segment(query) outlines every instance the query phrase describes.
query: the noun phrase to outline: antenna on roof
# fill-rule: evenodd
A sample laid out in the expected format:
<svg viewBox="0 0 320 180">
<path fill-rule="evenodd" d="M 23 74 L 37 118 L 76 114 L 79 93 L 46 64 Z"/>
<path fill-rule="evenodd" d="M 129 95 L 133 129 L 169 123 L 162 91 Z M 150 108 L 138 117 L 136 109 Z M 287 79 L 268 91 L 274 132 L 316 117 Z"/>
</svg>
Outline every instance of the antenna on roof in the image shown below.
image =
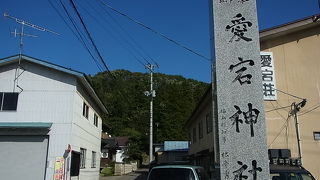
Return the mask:
<svg viewBox="0 0 320 180">
<path fill-rule="evenodd" d="M 21 90 L 20 92 L 24 91 L 23 90 L 18 84 L 18 79 L 20 76 L 24 71 L 24 69 L 20 67 L 21 58 L 22 58 L 23 44 L 23 37 L 37 37 L 37 36 L 30 34 L 28 34 L 24 33 L 24 26 L 27 26 L 35 29 L 41 31 L 43 31 L 51 33 L 58 35 L 61 35 L 58 33 L 48 29 L 31 23 L 26 21 L 9 15 L 8 13 L 4 13 L 4 17 L 15 20 L 17 24 L 18 23 L 21 24 L 21 31 L 19 32 L 17 32 L 16 28 L 14 32 L 10 32 L 12 35 L 13 33 L 15 37 L 19 36 L 20 37 L 19 50 L 19 56 L 18 67 L 17 67 L 15 75 L 13 92 L 15 92 L 15 88 L 16 86 Z M 20 68 L 23 70 L 20 74 Z"/>
</svg>

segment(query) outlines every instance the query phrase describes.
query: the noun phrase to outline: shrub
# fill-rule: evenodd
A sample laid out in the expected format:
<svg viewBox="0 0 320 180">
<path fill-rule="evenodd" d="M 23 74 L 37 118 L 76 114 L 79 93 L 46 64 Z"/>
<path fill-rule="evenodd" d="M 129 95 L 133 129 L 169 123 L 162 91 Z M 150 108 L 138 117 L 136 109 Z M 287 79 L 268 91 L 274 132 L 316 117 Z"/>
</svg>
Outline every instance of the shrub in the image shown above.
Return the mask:
<svg viewBox="0 0 320 180">
<path fill-rule="evenodd" d="M 111 167 L 106 167 L 102 169 L 101 174 L 104 176 L 112 176 L 114 174 L 113 170 L 115 169 Z"/>
</svg>

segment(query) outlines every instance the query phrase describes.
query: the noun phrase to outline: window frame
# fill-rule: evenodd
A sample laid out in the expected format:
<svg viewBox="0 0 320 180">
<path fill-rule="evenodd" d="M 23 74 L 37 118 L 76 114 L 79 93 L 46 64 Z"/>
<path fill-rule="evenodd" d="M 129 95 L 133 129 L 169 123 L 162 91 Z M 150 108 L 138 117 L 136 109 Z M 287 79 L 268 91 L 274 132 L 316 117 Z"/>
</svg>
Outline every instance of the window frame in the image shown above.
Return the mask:
<svg viewBox="0 0 320 180">
<path fill-rule="evenodd" d="M 92 151 L 92 155 L 91 168 L 96 168 L 96 163 L 97 165 L 96 161 L 97 155 L 96 157 L 97 153 L 94 151 Z"/>
<path fill-rule="evenodd" d="M 80 169 L 85 169 L 86 167 L 85 168 L 86 164 L 86 155 L 87 149 L 83 148 L 80 148 Z"/>
<path fill-rule="evenodd" d="M 15 92 L 0 92 L 0 111 L 17 111 L 19 95 L 19 93 Z M 7 100 L 8 99 L 10 100 Z"/>
<path fill-rule="evenodd" d="M 320 141 L 320 131 L 314 131 L 313 134 L 314 140 L 316 141 Z"/>
<path fill-rule="evenodd" d="M 99 117 L 95 112 L 94 114 L 94 124 L 97 128 L 98 126 Z"/>
<path fill-rule="evenodd" d="M 83 115 L 87 120 L 89 116 L 89 107 L 87 103 L 85 102 L 83 102 Z"/>
</svg>

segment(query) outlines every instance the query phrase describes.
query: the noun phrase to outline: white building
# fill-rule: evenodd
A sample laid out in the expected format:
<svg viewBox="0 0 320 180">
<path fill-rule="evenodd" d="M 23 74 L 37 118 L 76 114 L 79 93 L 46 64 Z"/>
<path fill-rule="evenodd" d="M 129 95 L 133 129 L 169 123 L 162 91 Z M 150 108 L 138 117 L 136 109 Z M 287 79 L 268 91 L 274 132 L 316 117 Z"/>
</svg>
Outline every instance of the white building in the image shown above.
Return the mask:
<svg viewBox="0 0 320 180">
<path fill-rule="evenodd" d="M 20 179 L 29 180 L 53 180 L 67 179 L 98 180 L 99 178 L 101 135 L 102 124 L 101 117 L 103 113 L 107 113 L 107 110 L 91 86 L 85 74 L 47 62 L 22 55 L 21 62 L 18 55 L 0 60 L 0 171 L 1 179 L 20 180 Z"/>
</svg>

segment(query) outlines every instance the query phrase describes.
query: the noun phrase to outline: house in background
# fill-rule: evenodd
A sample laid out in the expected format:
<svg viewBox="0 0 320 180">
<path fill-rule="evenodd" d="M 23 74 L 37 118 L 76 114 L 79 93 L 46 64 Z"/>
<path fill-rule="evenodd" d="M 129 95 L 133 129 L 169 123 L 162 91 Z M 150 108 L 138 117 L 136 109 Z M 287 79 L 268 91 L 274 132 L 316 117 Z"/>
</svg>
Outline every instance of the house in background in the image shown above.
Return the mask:
<svg viewBox="0 0 320 180">
<path fill-rule="evenodd" d="M 0 60 L 0 143 L 1 150 L 0 155 L 1 159 L 0 164 L 0 172 L 2 179 L 19 179 L 30 180 L 41 179 L 50 180 L 54 177 L 58 179 L 68 179 L 99 180 L 100 153 L 102 121 L 101 120 L 102 114 L 107 113 L 107 109 L 101 101 L 90 84 L 85 74 L 57 65 L 41 60 L 22 55 L 21 59 L 17 56 L 8 57 Z"/>
<path fill-rule="evenodd" d="M 129 140 L 129 138 L 127 137 L 115 137 L 117 144 L 119 148 L 118 150 L 117 148 L 116 154 L 116 158 L 115 158 L 117 163 L 123 163 L 125 158 L 129 158 L 127 157 L 129 156 L 125 155 L 125 152 L 128 146 Z"/>
<path fill-rule="evenodd" d="M 217 166 L 217 160 L 215 154 L 217 151 L 214 139 L 217 139 L 216 132 L 217 132 L 213 117 L 212 104 L 212 93 L 211 88 L 208 88 L 191 115 L 187 121 L 185 125 L 185 129 L 187 129 L 188 133 L 190 146 L 189 147 L 189 153 L 188 151 L 190 161 L 194 165 L 198 165 L 203 167 L 208 171 L 212 169 L 211 167 Z"/>
<path fill-rule="evenodd" d="M 108 162 L 113 161 L 117 163 L 124 163 L 124 159 L 128 157 L 125 154 L 126 148 L 128 147 L 129 139 L 128 137 L 108 137 L 103 139 L 102 138 L 101 144 L 102 142 L 101 150 L 105 155 L 106 156 L 102 157 L 106 163 L 110 163 Z"/>
<path fill-rule="evenodd" d="M 320 179 L 320 161 L 315 160 L 320 158 L 320 123 L 316 121 L 320 118 L 320 97 L 319 93 L 320 89 L 320 49 L 320 14 L 262 31 L 260 33 L 261 60 L 263 84 L 261 86 L 261 91 L 264 98 L 265 115 L 267 128 L 267 145 L 269 149 L 289 149 L 291 153 L 291 157 L 299 158 L 301 153 L 302 160 L 302 165 L 314 175 L 316 179 Z M 204 95 L 187 122 L 186 127 L 189 134 L 190 146 L 189 154 L 194 164 L 203 166 L 214 176 L 219 163 L 219 152 L 217 146 L 218 131 L 216 126 L 217 122 L 213 109 L 215 109 L 212 98 L 212 89 L 210 88 Z M 297 136 L 297 128 L 301 135 Z M 299 125 L 296 129 L 296 119 Z M 301 149 L 299 154 L 299 142 Z"/>
<path fill-rule="evenodd" d="M 187 156 L 188 158 L 189 142 L 187 141 L 164 141 L 164 144 L 162 145 L 157 145 L 155 148 L 155 154 L 156 164 L 176 163 L 187 163 L 188 161 Z"/>
</svg>

